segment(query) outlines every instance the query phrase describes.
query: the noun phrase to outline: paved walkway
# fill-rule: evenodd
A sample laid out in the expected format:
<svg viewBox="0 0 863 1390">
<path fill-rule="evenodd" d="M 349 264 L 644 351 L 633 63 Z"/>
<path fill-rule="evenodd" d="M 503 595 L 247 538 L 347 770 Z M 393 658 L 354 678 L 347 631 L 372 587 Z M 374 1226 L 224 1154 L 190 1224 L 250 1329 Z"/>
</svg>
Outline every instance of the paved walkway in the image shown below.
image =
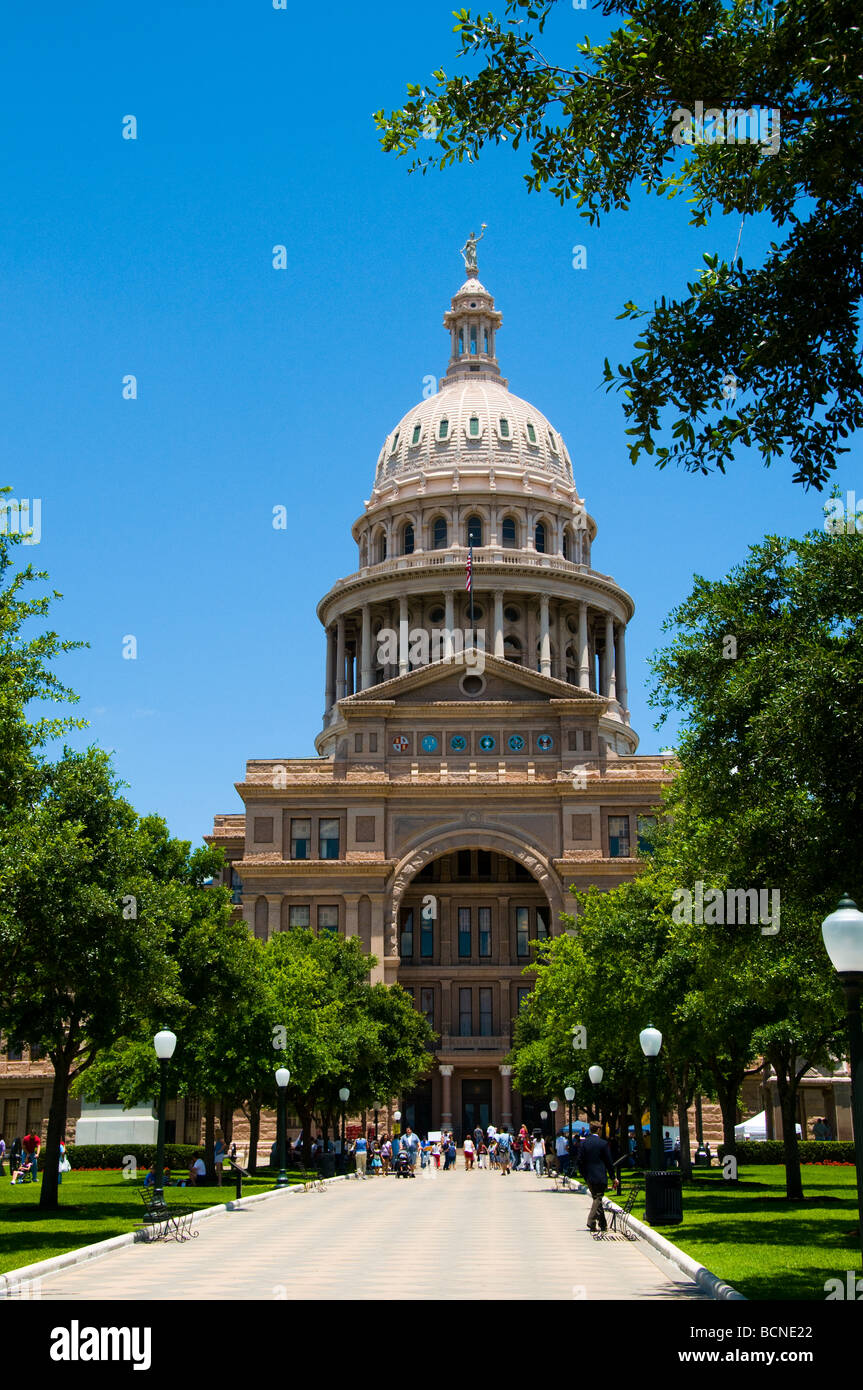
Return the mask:
<svg viewBox="0 0 863 1390">
<path fill-rule="evenodd" d="M 198 1238 L 185 1243 L 137 1244 L 42 1280 L 41 1298 L 64 1300 L 289 1299 L 524 1300 L 620 1299 L 651 1300 L 702 1298 L 700 1291 L 673 1266 L 647 1256 L 643 1242 L 593 1238 L 585 1229 L 589 1197 L 554 1189 L 552 1182 L 527 1173 L 465 1172 L 460 1168 L 447 1174 L 417 1171 L 416 1180 L 374 1178 L 330 1183 L 326 1190 L 280 1196 L 202 1221 Z"/>
</svg>

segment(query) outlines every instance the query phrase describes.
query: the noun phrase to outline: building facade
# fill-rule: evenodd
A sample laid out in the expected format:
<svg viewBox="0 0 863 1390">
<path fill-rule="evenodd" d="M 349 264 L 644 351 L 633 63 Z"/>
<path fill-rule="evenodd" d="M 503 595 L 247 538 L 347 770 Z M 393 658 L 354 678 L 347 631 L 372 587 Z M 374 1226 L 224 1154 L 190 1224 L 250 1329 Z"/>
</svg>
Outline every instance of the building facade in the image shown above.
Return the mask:
<svg viewBox="0 0 863 1390">
<path fill-rule="evenodd" d="M 666 773 L 663 758 L 639 756 L 627 706 L 626 629 L 635 609 L 629 594 L 592 564 L 597 526 L 578 490 L 567 445 L 540 410 L 511 393 L 496 358 L 501 315 L 471 265 L 444 318 L 451 358 L 436 393 L 408 412 L 387 436 L 377 461 L 371 494 L 353 528 L 358 567 L 335 583 L 317 606 L 326 639 L 323 722 L 314 758 L 251 760 L 238 787 L 245 813 L 216 816 L 212 839 L 228 853 L 227 876 L 251 931 L 261 938 L 299 925 L 357 936 L 378 961 L 373 977 L 406 987 L 439 1036 L 434 1072 L 412 1096 L 400 1097 L 403 1120 L 424 1129 L 534 1120 L 531 1102 L 513 1093 L 506 1056 L 519 1003 L 529 989 L 532 942 L 564 931 L 561 914 L 574 908 L 569 888 L 609 887 L 636 873 L 639 821 L 654 814 Z"/>
</svg>

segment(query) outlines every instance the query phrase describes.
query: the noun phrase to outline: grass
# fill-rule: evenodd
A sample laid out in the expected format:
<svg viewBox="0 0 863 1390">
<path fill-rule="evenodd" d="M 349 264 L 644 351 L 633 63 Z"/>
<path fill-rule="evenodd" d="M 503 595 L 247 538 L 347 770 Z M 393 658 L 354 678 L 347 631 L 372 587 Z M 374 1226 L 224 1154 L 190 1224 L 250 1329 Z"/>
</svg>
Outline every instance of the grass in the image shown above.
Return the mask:
<svg viewBox="0 0 863 1390">
<path fill-rule="evenodd" d="M 658 1228 L 661 1234 L 722 1279 L 726 1280 L 749 1299 L 825 1300 L 825 1280 L 839 1277 L 844 1283 L 849 1268 L 859 1277 L 861 1265 L 855 1169 L 803 1165 L 804 1201 L 790 1203 L 785 1197 L 785 1169 L 779 1165 L 752 1166 L 741 1170 L 737 1184 L 725 1182 L 719 1169 L 701 1170 L 693 1182 L 683 1186 L 683 1222 L 676 1226 Z M 644 1219 L 643 1190 L 636 1201 L 632 1214 Z M 623 1200 L 630 1184 L 638 1179 L 634 1175 L 623 1178 Z"/>
<path fill-rule="evenodd" d="M 143 1209 L 140 1181 L 124 1179 L 121 1171 L 73 1171 L 64 1175 L 60 1191 L 60 1211 L 43 1214 L 37 1205 L 41 1188 L 30 1184 L 11 1186 L 8 1176 L 0 1181 L 0 1272 L 4 1272 L 133 1230 L 140 1225 Z M 223 1186 L 172 1188 L 166 1190 L 166 1201 L 202 1208 L 229 1201 L 235 1197 L 235 1185 L 226 1181 Z M 243 1196 L 273 1189 L 275 1173 L 243 1180 Z M 289 1175 L 291 1183 L 301 1181 L 301 1175 L 292 1171 Z"/>
</svg>

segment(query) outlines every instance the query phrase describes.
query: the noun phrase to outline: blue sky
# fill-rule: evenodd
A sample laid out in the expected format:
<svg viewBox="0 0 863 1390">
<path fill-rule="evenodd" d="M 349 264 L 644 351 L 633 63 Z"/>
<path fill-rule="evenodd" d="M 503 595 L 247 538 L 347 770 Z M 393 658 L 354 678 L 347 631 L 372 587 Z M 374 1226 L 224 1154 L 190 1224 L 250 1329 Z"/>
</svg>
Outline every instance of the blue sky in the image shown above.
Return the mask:
<svg viewBox="0 0 863 1390">
<path fill-rule="evenodd" d="M 313 610 L 335 579 L 357 567 L 350 527 L 368 497 L 383 436 L 421 396 L 424 375 L 444 373 L 449 347 L 440 320 L 464 274 L 458 251 L 468 231 L 488 223 L 479 270 L 505 316 L 497 351 L 512 390 L 537 404 L 567 439 L 578 485 L 599 525 L 593 565 L 616 578 L 637 601 L 627 643 L 632 719 L 646 753 L 666 745 L 646 705 L 647 657 L 660 644 L 662 618 L 689 590 L 693 572 L 720 576 L 764 533 L 799 534 L 822 522 L 823 497 L 791 485 L 791 466 L 741 458 L 723 479 L 629 465 L 620 403 L 599 386 L 603 359 L 626 361 L 636 328 L 614 320 L 627 298 L 646 305 L 693 279 L 705 250 L 733 254 L 738 222 L 719 217 L 707 231 L 688 228 L 683 204 L 640 199 L 596 230 L 549 196 L 524 192 L 524 156 L 503 148 L 478 162 L 421 178 L 380 150 L 371 113 L 401 104 L 406 83 L 456 65 L 449 0 L 272 9 L 271 0 L 127 7 L 89 1 L 84 16 L 56 2 L 8 10 L 0 87 L 4 197 L 0 209 L 2 474 L 16 496 L 42 498 L 42 542 L 25 552 L 64 594 L 53 625 L 92 644 L 61 664 L 92 726 L 85 737 L 116 751 L 116 765 L 138 810 L 162 812 L 174 832 L 197 841 L 216 812 L 242 809 L 234 789 L 247 757 L 310 755 L 322 716 L 324 636 Z M 544 46 L 555 58 L 574 59 L 574 42 L 603 33 L 601 18 L 562 5 Z M 835 481 L 860 493 L 857 444 Z M 758 258 L 770 230 L 746 226 L 741 251 Z M 272 246 L 289 246 L 288 270 L 272 269 Z M 288 530 L 271 528 L 276 504 L 289 506 Z M 122 400 L 122 378 L 137 376 L 138 400 Z M 121 139 L 122 119 L 137 116 L 138 140 Z M 573 245 L 587 246 L 587 269 L 572 269 Z M 137 660 L 121 656 L 127 634 L 137 637 Z"/>
</svg>

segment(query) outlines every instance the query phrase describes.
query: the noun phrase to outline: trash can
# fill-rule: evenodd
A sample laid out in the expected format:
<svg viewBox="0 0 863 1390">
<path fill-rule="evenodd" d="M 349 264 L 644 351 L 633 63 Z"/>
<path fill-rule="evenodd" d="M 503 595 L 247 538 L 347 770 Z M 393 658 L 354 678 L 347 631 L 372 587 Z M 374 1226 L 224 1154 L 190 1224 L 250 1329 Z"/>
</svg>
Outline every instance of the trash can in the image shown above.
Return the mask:
<svg viewBox="0 0 863 1390">
<path fill-rule="evenodd" d="M 326 1152 L 321 1155 L 321 1175 L 323 1179 L 333 1178 L 336 1173 L 336 1154 L 332 1152 Z"/>
<path fill-rule="evenodd" d="M 645 1175 L 645 1221 L 652 1226 L 658 1226 L 678 1224 L 682 1221 L 682 1173 L 678 1170 L 648 1171 Z"/>
</svg>

